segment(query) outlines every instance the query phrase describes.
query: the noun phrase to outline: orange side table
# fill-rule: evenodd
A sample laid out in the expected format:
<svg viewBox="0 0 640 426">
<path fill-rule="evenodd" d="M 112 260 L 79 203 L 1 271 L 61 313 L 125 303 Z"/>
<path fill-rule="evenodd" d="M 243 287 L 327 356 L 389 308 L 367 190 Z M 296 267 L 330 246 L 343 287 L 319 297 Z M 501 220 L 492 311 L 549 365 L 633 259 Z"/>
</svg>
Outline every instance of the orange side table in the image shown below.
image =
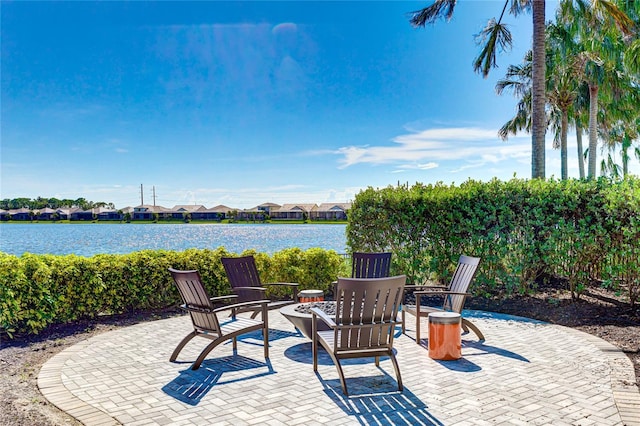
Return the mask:
<svg viewBox="0 0 640 426">
<path fill-rule="evenodd" d="M 461 358 L 461 315 L 453 312 L 435 312 L 428 315 L 429 328 L 428 349 L 429 358 L 439 360 L 455 360 Z"/>
</svg>

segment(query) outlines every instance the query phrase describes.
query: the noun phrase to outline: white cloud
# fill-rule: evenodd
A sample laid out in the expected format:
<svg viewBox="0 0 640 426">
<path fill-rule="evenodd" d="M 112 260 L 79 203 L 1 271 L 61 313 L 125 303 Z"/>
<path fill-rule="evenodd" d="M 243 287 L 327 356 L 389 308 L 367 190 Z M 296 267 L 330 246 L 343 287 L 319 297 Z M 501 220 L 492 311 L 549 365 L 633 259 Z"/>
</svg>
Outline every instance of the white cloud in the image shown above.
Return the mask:
<svg viewBox="0 0 640 426">
<path fill-rule="evenodd" d="M 333 153 L 343 157 L 339 160 L 340 168 L 346 168 L 361 163 L 376 164 L 399 164 L 396 171 L 416 169 L 425 170 L 437 167 L 444 161 L 457 161 L 461 163 L 459 170 L 507 161 L 530 157 L 530 144 L 526 142 L 529 137 L 519 138 L 512 138 L 507 142 L 501 141 L 497 135 L 497 130 L 471 127 L 429 129 L 399 136 L 393 138 L 394 145 L 385 146 L 350 146 L 342 147 Z"/>
<path fill-rule="evenodd" d="M 439 167 L 439 164 L 435 162 L 430 162 L 428 163 L 421 163 L 409 164 L 401 165 L 398 169 L 393 171 L 392 173 L 398 173 L 403 172 L 409 170 L 428 170 L 433 169 Z"/>
</svg>

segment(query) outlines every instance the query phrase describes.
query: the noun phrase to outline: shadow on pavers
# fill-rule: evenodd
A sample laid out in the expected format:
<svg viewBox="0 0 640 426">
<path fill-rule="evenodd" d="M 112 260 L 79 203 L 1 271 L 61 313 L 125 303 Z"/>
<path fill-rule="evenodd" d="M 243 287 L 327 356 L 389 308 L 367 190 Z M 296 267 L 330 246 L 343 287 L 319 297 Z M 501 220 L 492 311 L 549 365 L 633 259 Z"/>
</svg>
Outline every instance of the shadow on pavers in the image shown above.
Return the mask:
<svg viewBox="0 0 640 426">
<path fill-rule="evenodd" d="M 284 351 L 284 356 L 293 361 L 310 365 L 313 365 L 312 344 L 308 339 L 307 342 L 291 346 Z M 369 358 L 362 358 L 344 359 L 340 361 L 343 366 L 356 365 L 360 365 L 372 363 L 376 360 L 373 357 Z M 333 360 L 323 347 L 319 344 L 318 357 L 318 365 L 334 365 Z M 380 356 L 380 362 L 390 358 L 386 356 Z M 396 353 L 395 347 L 393 350 Z"/>
<path fill-rule="evenodd" d="M 471 356 L 488 355 L 496 355 L 509 358 L 527 363 L 531 362 L 528 359 L 516 353 L 503 348 L 498 347 L 489 345 L 483 342 L 475 341 L 471 341 L 463 340 L 463 347 L 466 348 L 467 347 L 475 349 L 480 352 L 464 354 L 465 357 Z"/>
<path fill-rule="evenodd" d="M 475 356 L 496 355 L 513 359 L 519 361 L 529 363 L 530 361 L 521 355 L 503 348 L 488 345 L 482 341 L 468 340 L 462 340 L 462 348 L 472 348 L 476 350 L 473 352 L 465 351 L 460 359 L 454 360 L 433 360 L 453 371 L 464 372 L 476 372 L 482 370 L 480 366 L 467 359 Z M 428 351 L 428 339 L 421 339 L 420 345 Z"/>
<path fill-rule="evenodd" d="M 262 332 L 258 330 L 259 331 L 254 331 L 243 334 L 237 337 L 238 342 L 242 342 L 248 344 L 258 346 L 263 346 L 263 341 Z M 297 332 L 291 332 L 283 330 L 277 329 L 269 328 L 269 343 L 282 339 L 298 336 Z M 225 345 L 232 344 L 231 340 L 224 343 Z"/>
<path fill-rule="evenodd" d="M 275 373 L 269 360 L 262 362 L 242 356 L 236 355 L 204 360 L 199 369 L 194 371 L 190 369 L 192 362 L 188 362 L 189 368 L 180 372 L 179 376 L 161 388 L 166 394 L 180 401 L 193 406 L 197 405 L 206 394 L 215 386 L 253 379 Z M 222 380 L 224 373 L 230 373 L 233 377 L 227 380 Z M 256 373 L 255 369 L 267 369 Z"/>
<path fill-rule="evenodd" d="M 319 379 L 323 385 L 325 394 L 340 408 L 348 415 L 353 417 L 361 425 L 382 424 L 403 425 L 424 425 L 441 426 L 445 425 L 430 413 L 426 404 L 405 387 L 402 392 L 398 391 L 396 380 L 385 373 L 384 375 L 352 378 L 346 378 L 350 396 L 346 396 L 342 393 L 340 379 L 325 380 Z"/>
</svg>

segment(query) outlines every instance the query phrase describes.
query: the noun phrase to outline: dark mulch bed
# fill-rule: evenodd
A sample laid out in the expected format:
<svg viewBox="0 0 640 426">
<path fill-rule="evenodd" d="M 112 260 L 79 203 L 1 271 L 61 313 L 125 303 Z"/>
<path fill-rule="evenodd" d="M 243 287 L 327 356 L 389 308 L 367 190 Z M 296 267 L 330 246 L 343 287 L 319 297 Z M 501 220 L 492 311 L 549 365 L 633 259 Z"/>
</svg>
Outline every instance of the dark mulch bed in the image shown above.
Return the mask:
<svg viewBox="0 0 640 426">
<path fill-rule="evenodd" d="M 10 340 L 1 335 L 0 362 L 0 425 L 80 425 L 76 421 L 49 404 L 38 391 L 36 381 L 37 375 L 43 363 L 56 353 L 78 342 L 100 333 L 140 322 L 170 317 L 182 313 L 175 309 L 165 311 L 108 317 L 96 320 L 51 327 L 39 335 Z M 579 329 L 602 338 L 623 350 L 635 364 L 636 384 L 640 383 L 640 307 L 632 309 L 617 295 L 609 291 L 595 287 L 589 288 L 579 301 L 572 301 L 566 292 L 552 287 L 546 287 L 534 296 L 517 296 L 502 300 L 494 299 L 472 298 L 467 301 L 466 308 L 498 312 L 532 318 Z"/>
</svg>

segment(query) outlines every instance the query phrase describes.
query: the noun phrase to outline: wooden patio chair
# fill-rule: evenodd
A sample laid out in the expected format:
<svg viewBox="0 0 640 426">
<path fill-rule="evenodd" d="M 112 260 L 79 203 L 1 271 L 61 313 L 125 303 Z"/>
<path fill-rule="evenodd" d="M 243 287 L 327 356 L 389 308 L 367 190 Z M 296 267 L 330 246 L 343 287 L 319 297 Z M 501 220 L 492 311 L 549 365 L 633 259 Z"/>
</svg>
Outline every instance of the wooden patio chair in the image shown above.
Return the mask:
<svg viewBox="0 0 640 426">
<path fill-rule="evenodd" d="M 331 317 L 319 308 L 312 308 L 312 347 L 314 372 L 318 371 L 318 344 L 322 345 L 330 355 L 338 371 L 343 393 L 348 397 L 348 391 L 340 360 L 350 358 L 375 357 L 375 363 L 379 368 L 379 357 L 389 355 L 395 370 L 399 391 L 403 390 L 401 375 L 393 350 L 394 332 L 395 327 L 398 323 L 397 313 L 402 301 L 406 276 L 402 276 L 366 279 L 339 278 L 336 289 L 336 315 Z M 319 330 L 319 320 L 328 325 L 329 331 Z"/>
<path fill-rule="evenodd" d="M 243 303 L 258 300 L 266 299 L 266 286 L 281 286 L 288 287 L 292 293 L 291 298 L 285 300 L 269 301 L 267 308 L 268 310 L 277 309 L 290 304 L 298 303 L 298 283 L 268 283 L 262 284 L 257 269 L 254 256 L 245 256 L 243 257 L 229 257 L 221 259 L 229 282 L 233 291 L 237 296 L 239 302 Z M 253 308 L 250 306 L 244 311 L 254 311 L 251 318 L 255 318 L 259 312 L 260 306 Z"/>
<path fill-rule="evenodd" d="M 388 252 L 378 253 L 374 253 L 354 252 L 352 255 L 352 278 L 379 278 L 388 277 L 390 268 L 392 253 Z"/>
<path fill-rule="evenodd" d="M 416 285 L 406 286 L 406 289 L 412 291 L 415 296 L 415 304 L 404 304 L 402 308 L 402 332 L 406 334 L 405 330 L 406 313 L 416 316 L 416 343 L 420 344 L 420 319 L 433 312 L 449 311 L 461 314 L 463 309 L 466 298 L 471 295 L 467 291 L 476 273 L 480 258 L 461 255 L 455 271 L 448 287 L 438 286 L 426 286 Z M 433 295 L 442 296 L 444 300 L 442 305 L 437 307 L 421 305 L 421 296 L 435 296 Z M 462 317 L 462 322 L 461 326 L 464 332 L 468 333 L 470 328 L 481 341 L 485 340 L 484 336 L 478 328 L 466 318 Z"/>
<path fill-rule="evenodd" d="M 392 253 L 390 252 L 373 253 L 359 252 L 353 252 L 352 257 L 352 269 L 351 278 L 379 278 L 388 277 L 389 275 Z M 334 294 L 336 294 L 336 289 L 337 281 L 334 281 L 330 284 Z"/>
<path fill-rule="evenodd" d="M 210 298 L 203 285 L 198 270 L 181 271 L 169 268 L 169 270 L 185 304 L 180 307 L 189 312 L 194 330 L 181 341 L 171 355 L 170 361 L 173 362 L 184 347 L 193 337 L 200 336 L 213 340 L 209 345 L 205 347 L 191 367 L 192 370 L 197 370 L 207 355 L 217 346 L 225 341 L 232 339 L 234 354 L 237 350 L 237 336 L 257 330 L 262 330 L 265 360 L 269 358 L 268 325 L 268 315 L 267 308 L 268 300 L 256 300 L 248 302 L 223 305 L 224 302 L 235 301 L 238 297 L 234 295 L 230 295 Z M 240 317 L 235 315 L 239 310 L 247 307 L 249 305 L 255 306 L 259 305 L 261 320 Z M 218 315 L 230 311 L 231 315 Z"/>
</svg>

